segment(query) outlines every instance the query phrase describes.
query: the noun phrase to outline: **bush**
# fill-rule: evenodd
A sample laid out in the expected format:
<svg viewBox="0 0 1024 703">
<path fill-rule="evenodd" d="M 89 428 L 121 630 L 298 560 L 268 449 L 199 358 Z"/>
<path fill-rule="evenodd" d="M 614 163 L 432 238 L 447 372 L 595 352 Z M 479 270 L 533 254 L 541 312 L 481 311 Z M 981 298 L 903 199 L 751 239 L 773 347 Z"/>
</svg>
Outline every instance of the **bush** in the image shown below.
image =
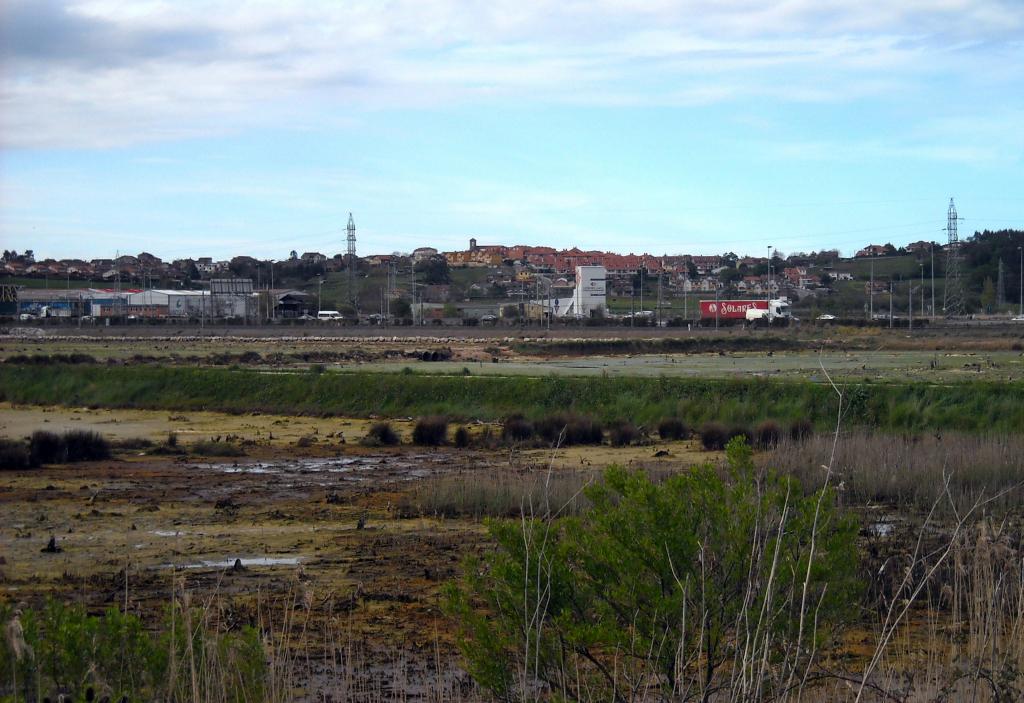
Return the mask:
<svg viewBox="0 0 1024 703">
<path fill-rule="evenodd" d="M 640 437 L 640 433 L 636 427 L 630 421 L 621 420 L 612 424 L 609 428 L 609 436 L 611 444 L 617 447 L 626 446 L 633 443 Z"/>
<path fill-rule="evenodd" d="M 456 447 L 465 448 L 469 446 L 470 442 L 470 437 L 468 429 L 464 426 L 459 426 L 455 432 L 454 437 L 454 443 Z"/>
<path fill-rule="evenodd" d="M 709 463 L 674 475 L 657 485 L 644 475 L 614 466 L 584 492 L 593 507 L 576 518 L 493 520 L 487 526 L 496 548 L 467 561 L 464 580 L 447 586 L 443 605 L 457 623 L 460 647 L 476 682 L 500 700 L 514 700 L 547 686 L 569 700 L 612 699 L 636 681 L 650 682 L 646 697 L 665 701 L 678 697 L 679 662 L 702 662 L 702 685 L 736 700 L 750 698 L 730 686 L 737 680 L 735 663 L 766 674 L 755 699 L 784 698 L 790 681 L 810 665 L 815 646 L 794 654 L 795 641 L 825 642 L 846 619 L 855 614 L 858 600 L 856 522 L 838 513 L 833 492 L 802 494 L 789 478 L 770 472 L 756 481 L 749 447 L 736 440 L 728 446 L 728 473 Z M 603 665 L 623 655 L 624 642 L 633 657 L 619 672 Z M 532 646 L 524 653 L 524 634 Z"/>
<path fill-rule="evenodd" d="M 0 439 L 0 470 L 18 470 L 30 468 L 39 465 L 31 463 L 30 456 L 30 451 L 24 442 L 12 440 Z"/>
<path fill-rule="evenodd" d="M 68 459 L 64 440 L 54 432 L 38 430 L 32 433 L 29 444 L 30 461 L 35 465 L 62 463 Z"/>
<path fill-rule="evenodd" d="M 547 443 L 553 445 L 561 441 L 562 446 L 593 444 L 600 444 L 603 440 L 603 431 L 601 425 L 589 416 L 581 416 L 559 413 L 538 420 L 534 425 L 536 433 Z"/>
<path fill-rule="evenodd" d="M 754 435 L 751 429 L 747 426 L 739 424 L 731 425 L 727 433 L 727 443 L 733 439 L 739 437 L 743 438 L 748 446 L 753 446 L 754 440 Z"/>
<path fill-rule="evenodd" d="M 39 608 L 25 608 L 21 614 L 26 650 L 30 648 L 35 657 L 16 659 L 7 638 L 0 638 L 0 696 L 5 701 L 51 699 L 19 694 L 10 687 L 14 679 L 25 692 L 63 691 L 56 700 L 75 701 L 109 700 L 152 701 L 192 700 L 243 701 L 267 700 L 271 673 L 259 630 L 249 625 L 224 633 L 218 631 L 217 615 L 209 609 L 188 608 L 175 602 L 160 621 L 146 627 L 139 616 L 110 607 L 100 615 L 90 615 L 84 606 L 47 599 Z M 0 602 L 0 627 L 6 627 L 13 617 L 13 608 Z M 170 666 L 174 660 L 194 662 L 193 666 Z"/>
<path fill-rule="evenodd" d="M 790 426 L 789 430 L 790 438 L 795 441 L 802 441 L 813 435 L 813 426 L 811 422 L 804 417 L 793 422 Z"/>
<path fill-rule="evenodd" d="M 770 449 L 777 446 L 782 437 L 782 431 L 778 423 L 772 420 L 765 420 L 758 424 L 755 429 L 754 436 L 755 442 L 757 447 L 763 449 Z"/>
<path fill-rule="evenodd" d="M 442 445 L 447 441 L 448 423 L 446 418 L 439 416 L 433 416 L 419 419 L 413 429 L 413 442 L 418 445 L 429 446 L 438 446 Z"/>
<path fill-rule="evenodd" d="M 502 428 L 502 439 L 507 442 L 523 442 L 531 440 L 534 435 L 534 426 L 520 414 L 515 414 L 508 417 L 504 422 Z"/>
<path fill-rule="evenodd" d="M 111 454 L 109 443 L 102 435 L 93 431 L 76 430 L 66 432 L 63 437 L 63 442 L 66 454 L 66 461 L 70 462 L 103 460 L 110 458 Z"/>
<path fill-rule="evenodd" d="M 687 438 L 689 434 L 688 428 L 684 422 L 677 418 L 668 418 L 661 421 L 658 426 L 658 431 L 659 435 L 662 440 L 678 440 Z"/>
<path fill-rule="evenodd" d="M 385 446 L 393 446 L 398 444 L 400 440 L 397 434 L 388 422 L 379 422 L 372 425 L 367 432 L 367 438 L 373 443 Z"/>
<path fill-rule="evenodd" d="M 721 423 L 713 422 L 706 422 L 701 427 L 699 431 L 700 436 L 703 447 L 707 450 L 719 451 L 725 448 L 729 436 L 727 430 Z"/>
</svg>

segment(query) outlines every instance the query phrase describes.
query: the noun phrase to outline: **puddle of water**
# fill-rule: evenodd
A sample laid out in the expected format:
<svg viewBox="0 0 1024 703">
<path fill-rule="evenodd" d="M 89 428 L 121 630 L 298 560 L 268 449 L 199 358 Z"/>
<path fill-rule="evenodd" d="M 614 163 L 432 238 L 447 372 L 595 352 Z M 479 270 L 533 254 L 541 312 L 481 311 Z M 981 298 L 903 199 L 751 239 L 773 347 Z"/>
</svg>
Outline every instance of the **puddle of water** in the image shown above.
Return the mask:
<svg viewBox="0 0 1024 703">
<path fill-rule="evenodd" d="M 304 557 L 289 557 L 257 557 L 239 558 L 243 567 L 259 566 L 298 565 Z M 221 569 L 233 567 L 236 561 L 235 557 L 221 560 L 201 560 L 197 562 L 182 564 L 163 564 L 160 568 L 197 569 Z"/>
<path fill-rule="evenodd" d="M 425 467 L 438 463 L 439 458 L 431 456 L 399 457 L 357 457 L 313 458 L 276 462 L 265 462 L 250 464 L 229 463 L 192 464 L 191 468 L 199 470 L 210 470 L 230 474 L 307 474 L 326 473 L 349 474 L 356 472 L 370 472 L 385 469 L 388 473 L 387 479 L 395 480 L 422 478 L 433 475 L 434 469 Z M 367 479 L 347 476 L 345 480 L 362 481 Z"/>
<path fill-rule="evenodd" d="M 871 524 L 868 528 L 869 531 L 872 535 L 880 537 L 886 537 L 891 536 L 896 526 L 890 522 L 879 522 Z"/>
</svg>

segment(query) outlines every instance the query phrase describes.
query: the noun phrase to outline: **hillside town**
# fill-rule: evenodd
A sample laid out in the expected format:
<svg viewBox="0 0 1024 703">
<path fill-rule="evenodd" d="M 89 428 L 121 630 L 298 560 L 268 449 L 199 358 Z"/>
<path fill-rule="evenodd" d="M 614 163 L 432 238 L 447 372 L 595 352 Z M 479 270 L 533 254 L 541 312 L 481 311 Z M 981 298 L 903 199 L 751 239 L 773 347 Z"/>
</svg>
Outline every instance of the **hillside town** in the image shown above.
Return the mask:
<svg viewBox="0 0 1024 703">
<path fill-rule="evenodd" d="M 149 252 L 90 260 L 38 258 L 33 250 L 3 252 L 0 267 L 1 282 L 17 290 L 16 314 L 24 320 L 55 317 L 94 320 L 182 320 L 202 323 L 228 320 L 248 323 L 316 319 L 331 321 L 409 324 L 494 322 L 500 319 L 531 320 L 627 317 L 631 324 L 696 318 L 700 299 L 784 299 L 798 308 L 810 308 L 847 316 L 888 317 L 889 303 L 875 311 L 874 300 L 907 288 L 891 306 L 895 312 L 911 305 L 915 278 L 920 318 L 942 315 L 941 302 L 935 303 L 936 277 L 942 295 L 944 248 L 939 242 L 920 241 L 897 247 L 892 244 L 868 244 L 846 259 L 836 250 L 784 253 L 768 246 L 769 257 L 724 253 L 720 255 L 655 255 L 520 245 L 482 244 L 470 237 L 466 249 L 445 252 L 426 245 L 405 253 L 359 255 L 292 251 L 278 260 L 239 255 L 225 261 L 203 256 L 166 261 Z M 1010 302 L 1000 260 L 997 298 L 978 303 L 993 310 Z M 588 303 L 579 297 L 587 286 Z"/>
</svg>

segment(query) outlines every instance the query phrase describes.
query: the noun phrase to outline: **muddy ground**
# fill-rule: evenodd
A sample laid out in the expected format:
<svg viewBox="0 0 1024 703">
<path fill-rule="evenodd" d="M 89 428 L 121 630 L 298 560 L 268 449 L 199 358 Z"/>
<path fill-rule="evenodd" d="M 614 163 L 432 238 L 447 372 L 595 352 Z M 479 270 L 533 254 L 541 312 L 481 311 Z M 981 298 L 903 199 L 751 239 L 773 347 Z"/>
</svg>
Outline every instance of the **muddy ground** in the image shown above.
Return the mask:
<svg viewBox="0 0 1024 703">
<path fill-rule="evenodd" d="M 370 687 L 394 681 L 398 664 L 414 672 L 441 659 L 449 685 L 461 687 L 450 624 L 440 611 L 440 585 L 459 574 L 464 557 L 487 546 L 483 524 L 477 519 L 426 514 L 407 498 L 431 482 L 449 479 L 465 485 L 499 476 L 541 476 L 549 467 L 595 472 L 612 462 L 670 471 L 710 457 L 688 441 L 622 448 L 600 447 L 519 451 L 365 447 L 359 444 L 369 421 L 283 417 L 22 407 L 0 406 L 0 436 L 21 437 L 36 429 L 93 429 L 126 446 L 142 438 L 158 445 L 173 431 L 183 452 L 193 440 L 227 435 L 247 440 L 245 457 L 155 456 L 152 447 L 122 448 L 112 460 L 0 473 L 0 599 L 37 606 L 48 596 L 85 603 L 95 613 L 110 605 L 126 606 L 152 622 L 171 602 L 175 586 L 195 602 L 220 604 L 228 628 L 261 621 L 261 614 L 293 604 L 307 617 L 292 649 L 319 662 L 303 683 L 314 688 L 341 674 L 323 662 L 326 655 L 355 647 L 363 662 L 359 671 L 380 677 Z M 399 421 L 394 426 L 407 438 L 412 423 Z M 42 552 L 52 536 L 60 552 Z M 318 441 L 299 447 L 300 438 L 312 436 Z"/>
</svg>

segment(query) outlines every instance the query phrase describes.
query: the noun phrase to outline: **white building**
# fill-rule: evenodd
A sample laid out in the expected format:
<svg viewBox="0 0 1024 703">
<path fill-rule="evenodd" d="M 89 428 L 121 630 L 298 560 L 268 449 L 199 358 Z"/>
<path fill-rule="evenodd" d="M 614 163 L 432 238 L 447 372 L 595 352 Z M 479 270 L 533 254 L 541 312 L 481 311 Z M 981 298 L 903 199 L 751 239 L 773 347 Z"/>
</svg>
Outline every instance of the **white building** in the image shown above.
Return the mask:
<svg viewBox="0 0 1024 703">
<path fill-rule="evenodd" d="M 551 299 L 550 304 L 553 317 L 565 317 L 586 318 L 602 314 L 607 308 L 606 287 L 607 271 L 604 266 L 585 265 L 576 267 L 576 282 L 572 297 Z M 537 304 L 547 305 L 548 301 L 538 299 Z"/>
</svg>

